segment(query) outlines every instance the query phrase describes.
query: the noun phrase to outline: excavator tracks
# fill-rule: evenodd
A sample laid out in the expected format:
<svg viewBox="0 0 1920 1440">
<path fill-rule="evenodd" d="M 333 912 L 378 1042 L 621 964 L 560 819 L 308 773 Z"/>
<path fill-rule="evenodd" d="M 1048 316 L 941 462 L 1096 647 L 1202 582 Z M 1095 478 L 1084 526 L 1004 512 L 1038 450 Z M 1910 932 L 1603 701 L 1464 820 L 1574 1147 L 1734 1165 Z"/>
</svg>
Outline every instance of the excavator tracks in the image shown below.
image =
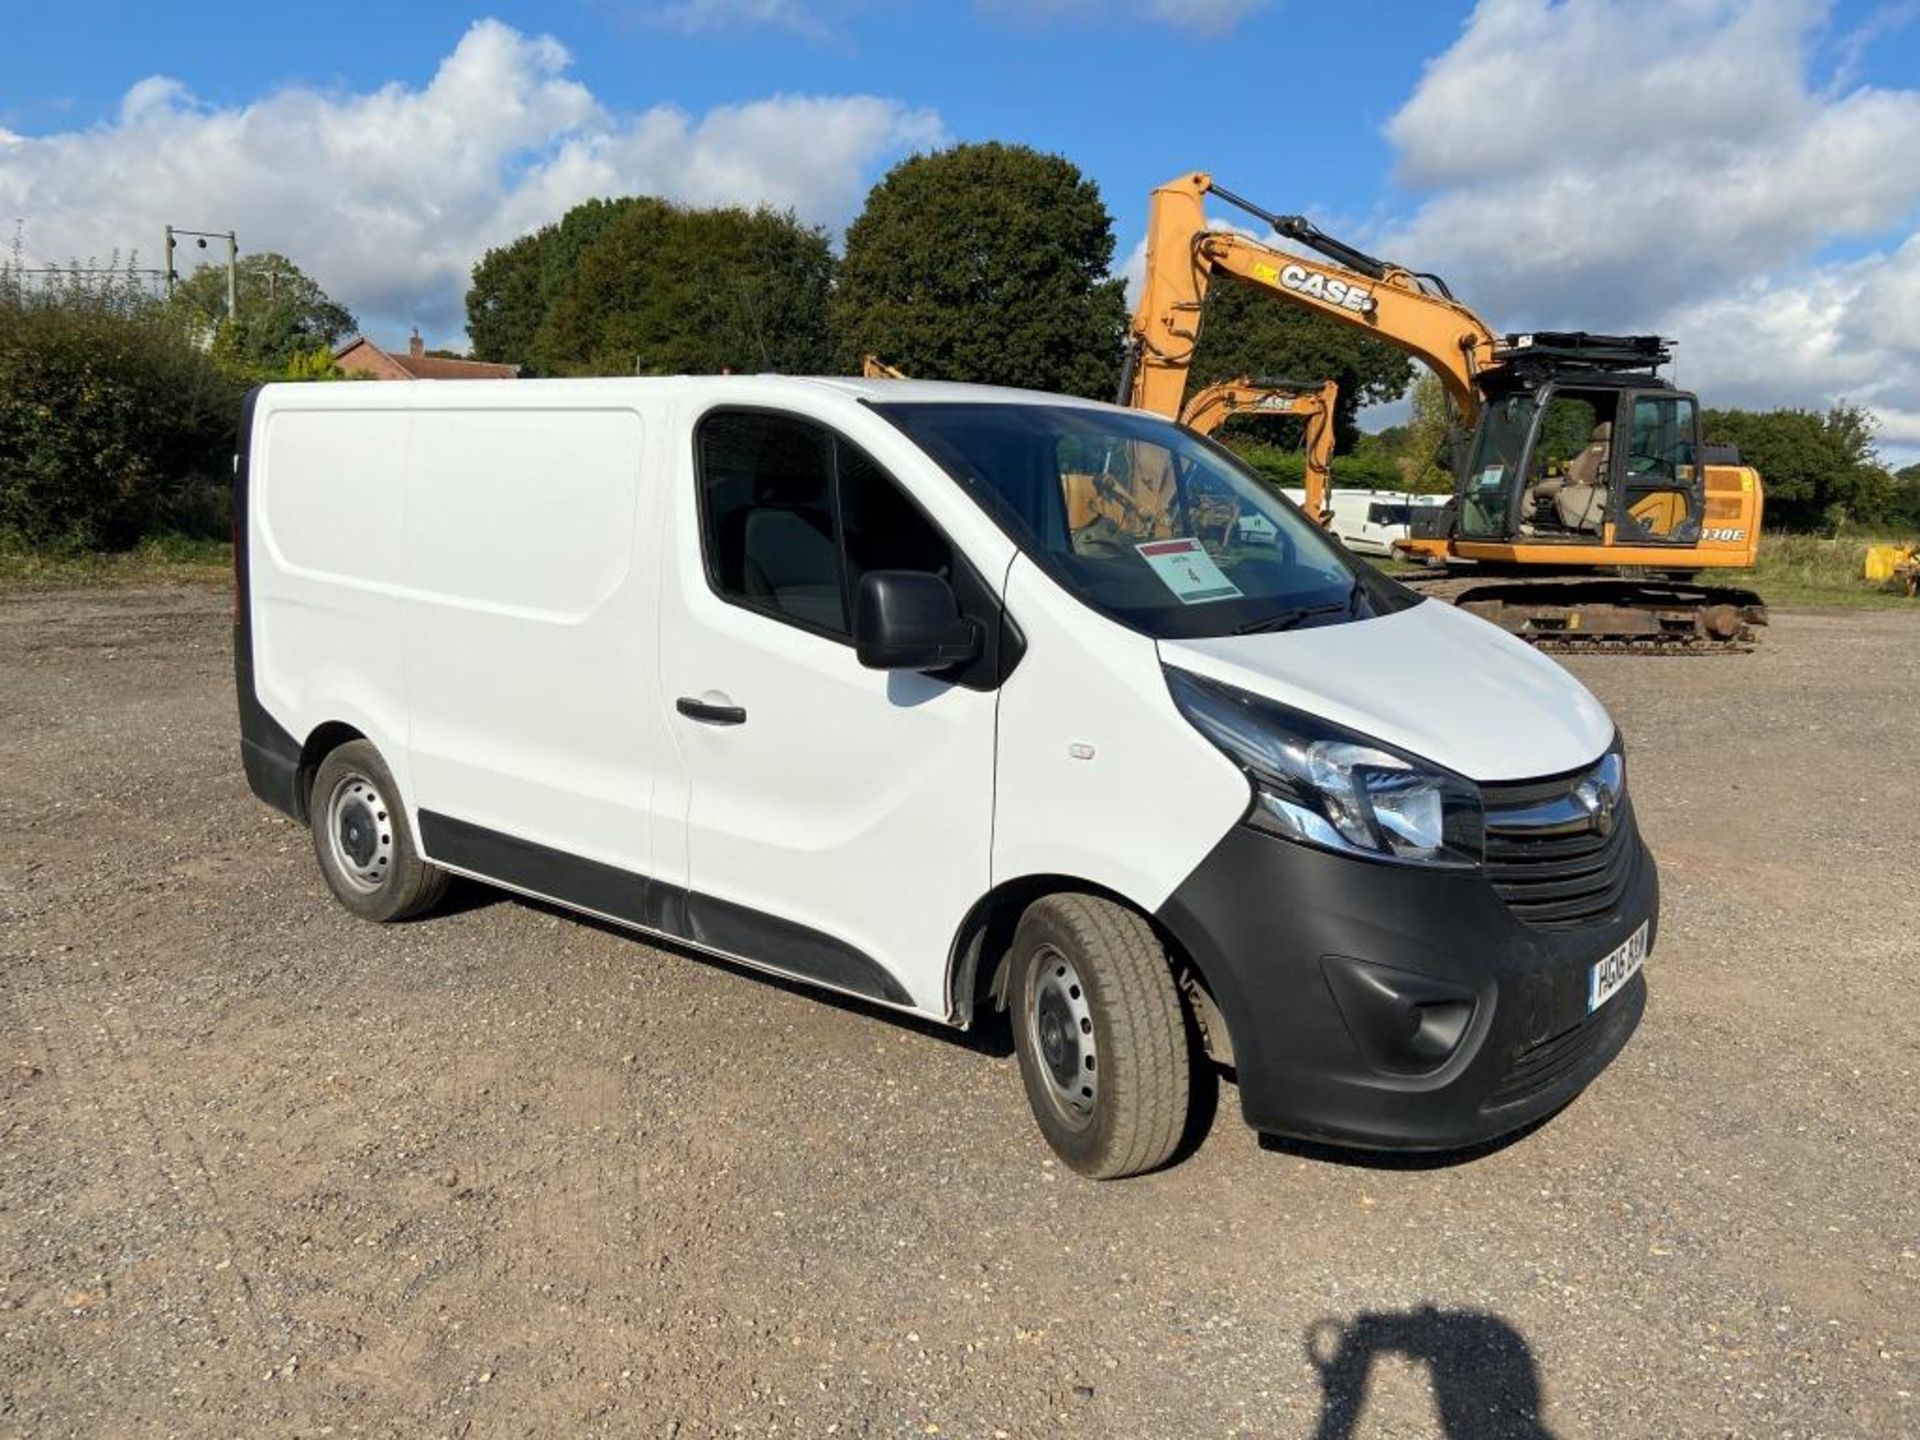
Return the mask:
<svg viewBox="0 0 1920 1440">
<path fill-rule="evenodd" d="M 1762 597 L 1749 590 L 1668 580 L 1624 578 L 1532 579 L 1491 579 L 1444 574 L 1397 576 L 1413 588 L 1478 615 L 1542 649 L 1556 652 L 1688 655 L 1746 653 L 1755 647 L 1758 629 L 1769 622 Z"/>
</svg>

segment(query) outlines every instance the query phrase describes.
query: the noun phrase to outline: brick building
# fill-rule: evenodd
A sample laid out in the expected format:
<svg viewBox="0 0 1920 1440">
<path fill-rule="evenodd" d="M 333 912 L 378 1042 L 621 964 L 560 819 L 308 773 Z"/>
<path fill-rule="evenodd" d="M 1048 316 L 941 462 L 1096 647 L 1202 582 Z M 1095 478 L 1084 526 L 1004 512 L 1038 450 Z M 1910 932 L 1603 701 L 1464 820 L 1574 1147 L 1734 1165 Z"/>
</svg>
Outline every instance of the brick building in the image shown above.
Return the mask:
<svg viewBox="0 0 1920 1440">
<path fill-rule="evenodd" d="M 446 380 L 511 379 L 517 376 L 518 366 L 426 355 L 421 337 L 417 329 L 412 333 L 406 354 L 390 353 L 360 335 L 334 351 L 334 362 L 343 373 L 366 376 L 379 380 Z"/>
</svg>

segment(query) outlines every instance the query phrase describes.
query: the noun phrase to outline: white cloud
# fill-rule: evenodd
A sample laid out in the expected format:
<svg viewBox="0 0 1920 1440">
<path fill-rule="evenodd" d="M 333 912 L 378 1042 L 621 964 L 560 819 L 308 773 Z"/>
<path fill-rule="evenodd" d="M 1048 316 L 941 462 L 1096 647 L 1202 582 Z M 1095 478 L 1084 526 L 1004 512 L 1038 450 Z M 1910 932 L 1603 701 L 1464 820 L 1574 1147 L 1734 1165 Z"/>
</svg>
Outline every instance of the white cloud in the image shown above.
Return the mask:
<svg viewBox="0 0 1920 1440">
<path fill-rule="evenodd" d="M 676 0 L 644 14 L 653 22 L 688 33 L 748 25 L 768 25 L 809 34 L 821 34 L 824 26 L 802 0 Z"/>
<path fill-rule="evenodd" d="M 1885 26 L 1840 37 L 1841 70 L 1821 84 L 1813 61 L 1829 7 L 1810 0 L 1481 0 L 1454 46 L 1428 64 L 1414 93 L 1385 127 L 1398 152 L 1398 178 L 1427 197 L 1378 242 L 1384 253 L 1442 274 L 1497 325 L 1659 330 L 1679 338 L 1682 377 L 1711 404 L 1823 404 L 1842 397 L 1872 405 L 1894 447 L 1920 443 L 1920 245 L 1912 237 L 1920 200 L 1920 90 L 1853 87 L 1847 76 Z M 1836 243 L 1871 249 L 1863 258 L 1830 259 Z"/>
<path fill-rule="evenodd" d="M 0 143 L 0 215 L 24 217 L 29 264 L 139 250 L 143 264 L 155 264 L 163 224 L 238 231 L 243 248 L 291 254 L 375 334 L 393 338 L 417 322 L 436 340 L 457 339 L 470 266 L 484 249 L 558 217 L 569 205 L 594 195 L 652 193 L 694 203 L 769 203 L 833 228 L 852 218 L 881 162 L 946 138 L 937 114 L 873 96 L 778 96 L 693 114 L 665 105 L 638 112 L 612 111 L 566 74 L 570 57 L 558 42 L 483 20 L 472 27 L 424 87 L 391 84 L 364 94 L 289 88 L 234 109 L 203 105 L 175 80 L 151 77 L 130 88 L 115 119 L 89 128 Z"/>
<path fill-rule="evenodd" d="M 1226 34 L 1255 11 L 1265 7 L 1270 0 L 1118 0 L 1118 4 L 1103 0 L 976 0 L 983 10 L 1011 13 L 1028 22 L 1043 22 L 1059 18 L 1106 19 L 1117 11 L 1129 17 L 1164 24 L 1208 37 Z"/>
<path fill-rule="evenodd" d="M 1686 341 L 1679 351 L 1682 378 L 1710 404 L 1738 403 L 1757 407 L 1818 405 L 1840 399 L 1868 406 L 1880 421 L 1879 436 L 1890 457 L 1914 458 L 1920 450 L 1920 234 L 1888 253 L 1876 253 L 1855 261 L 1806 267 L 1778 276 L 1755 278 L 1726 293 L 1677 308 L 1671 316 L 1671 332 Z"/>
<path fill-rule="evenodd" d="M 1206 34 L 1222 34 L 1232 29 L 1250 14 L 1264 5 L 1267 0 L 1144 0 L 1138 7 L 1147 18 Z"/>
<path fill-rule="evenodd" d="M 1225 35 L 1271 0 L 976 0 L 979 9 L 1037 23 L 1063 18 L 1105 20 L 1115 16 L 1158 23 L 1207 37 Z M 779 27 L 821 39 L 834 31 L 837 17 L 822 12 L 845 8 L 809 0 L 673 0 L 639 12 L 646 21 L 689 33 L 748 26 Z"/>
</svg>

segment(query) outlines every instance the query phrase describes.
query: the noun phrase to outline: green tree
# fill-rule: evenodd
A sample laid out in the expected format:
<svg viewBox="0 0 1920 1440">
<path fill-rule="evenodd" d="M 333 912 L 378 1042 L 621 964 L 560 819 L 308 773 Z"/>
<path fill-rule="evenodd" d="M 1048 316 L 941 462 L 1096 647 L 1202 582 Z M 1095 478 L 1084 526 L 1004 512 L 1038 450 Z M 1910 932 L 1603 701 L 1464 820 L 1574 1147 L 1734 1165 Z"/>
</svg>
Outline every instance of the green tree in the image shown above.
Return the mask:
<svg viewBox="0 0 1920 1440">
<path fill-rule="evenodd" d="M 1096 186 L 1069 161 L 1022 146 L 988 143 L 963 145 L 902 161 L 872 189 L 862 213 L 849 228 L 832 311 L 842 364 L 850 367 L 869 352 L 917 377 L 1021 386 L 1110 399 L 1118 382 L 1119 346 L 1126 320 L 1123 283 L 1108 276 L 1114 252 L 1113 222 Z"/>
<path fill-rule="evenodd" d="M 1920 528 L 1920 462 L 1902 468 L 1893 474 L 1892 520 L 1896 524 L 1909 530 Z"/>
<path fill-rule="evenodd" d="M 1397 459 L 1371 435 L 1362 435 L 1355 451 L 1332 460 L 1330 480 L 1335 489 L 1375 489 L 1392 490 L 1405 488 Z M 1246 436 L 1230 437 L 1226 443 L 1273 488 L 1298 488 L 1304 486 L 1305 456 L 1299 449 Z"/>
<path fill-rule="evenodd" d="M 294 360 L 320 348 L 330 349 L 352 334 L 355 324 L 352 314 L 287 257 L 271 252 L 242 256 L 237 267 L 238 321 L 227 314 L 228 278 L 226 264 L 202 264 L 176 286 L 173 303 L 182 320 L 215 334 L 220 359 L 239 372 L 259 379 L 285 371 Z"/>
<path fill-rule="evenodd" d="M 1453 455 L 1457 425 L 1442 383 L 1431 371 L 1422 369 L 1412 385 L 1410 420 L 1400 435 L 1384 433 L 1375 438 L 1393 458 L 1403 488 L 1418 493 L 1443 493 L 1452 490 L 1454 474 Z"/>
<path fill-rule="evenodd" d="M 467 329 L 474 358 L 499 363 L 517 363 L 526 366 L 533 339 L 545 311 L 546 299 L 540 290 L 541 261 L 544 243 L 555 227 L 551 226 L 487 251 L 473 267 L 471 284 L 466 294 Z"/>
<path fill-rule="evenodd" d="M 540 374 L 593 374 L 758 372 L 817 373 L 833 366 L 826 312 L 834 262 L 825 232 L 802 225 L 791 213 L 733 208 L 694 210 L 650 200 L 626 207 L 581 254 L 552 300 L 532 343 L 531 358 Z"/>
<path fill-rule="evenodd" d="M 27 295 L 0 285 L 0 532 L 40 547 L 124 548 L 157 528 L 220 536 L 226 531 L 231 459 L 242 388 L 164 307 L 111 288 L 74 283 L 49 294 Z"/>
<path fill-rule="evenodd" d="M 1318 383 L 1333 377 L 1341 385 L 1336 415 L 1336 452 L 1351 453 L 1358 437 L 1356 414 L 1362 406 L 1396 400 L 1414 379 L 1414 363 L 1404 352 L 1349 327 L 1240 282 L 1222 278 L 1210 287 L 1202 312 L 1202 324 L 1190 371 L 1189 390 L 1242 375 Z"/>
<path fill-rule="evenodd" d="M 617 219 L 636 206 L 660 207 L 665 203 L 647 196 L 589 200 L 573 207 L 559 220 L 503 246 L 490 249 L 475 266 L 466 304 L 473 359 L 530 366 L 536 337 L 547 312 L 571 276 L 581 256 Z"/>
<path fill-rule="evenodd" d="M 1894 519 L 1897 489 L 1895 480 L 1877 460 L 1871 415 L 1860 407 L 1842 404 L 1822 413 L 1797 409 L 1766 411 L 1708 410 L 1702 418 L 1706 442 L 1737 445 L 1743 461 L 1759 471 L 1765 490 L 1765 518 L 1768 525 L 1803 531 L 1833 530 L 1850 523 L 1867 526 L 1885 525 Z"/>
</svg>

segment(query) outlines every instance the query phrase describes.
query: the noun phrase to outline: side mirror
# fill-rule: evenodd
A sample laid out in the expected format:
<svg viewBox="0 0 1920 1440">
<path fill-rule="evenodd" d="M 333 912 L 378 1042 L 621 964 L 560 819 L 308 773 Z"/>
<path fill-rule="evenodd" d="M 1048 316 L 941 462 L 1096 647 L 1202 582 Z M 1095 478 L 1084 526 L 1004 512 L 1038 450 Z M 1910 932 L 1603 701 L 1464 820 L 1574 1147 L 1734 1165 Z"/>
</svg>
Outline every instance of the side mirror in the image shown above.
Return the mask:
<svg viewBox="0 0 1920 1440">
<path fill-rule="evenodd" d="M 870 572 L 863 576 L 856 596 L 853 635 L 858 660 L 865 667 L 881 670 L 938 671 L 969 662 L 979 654 L 982 642 L 979 625 L 961 616 L 954 592 L 945 580 L 931 573 L 895 570 Z"/>
</svg>

